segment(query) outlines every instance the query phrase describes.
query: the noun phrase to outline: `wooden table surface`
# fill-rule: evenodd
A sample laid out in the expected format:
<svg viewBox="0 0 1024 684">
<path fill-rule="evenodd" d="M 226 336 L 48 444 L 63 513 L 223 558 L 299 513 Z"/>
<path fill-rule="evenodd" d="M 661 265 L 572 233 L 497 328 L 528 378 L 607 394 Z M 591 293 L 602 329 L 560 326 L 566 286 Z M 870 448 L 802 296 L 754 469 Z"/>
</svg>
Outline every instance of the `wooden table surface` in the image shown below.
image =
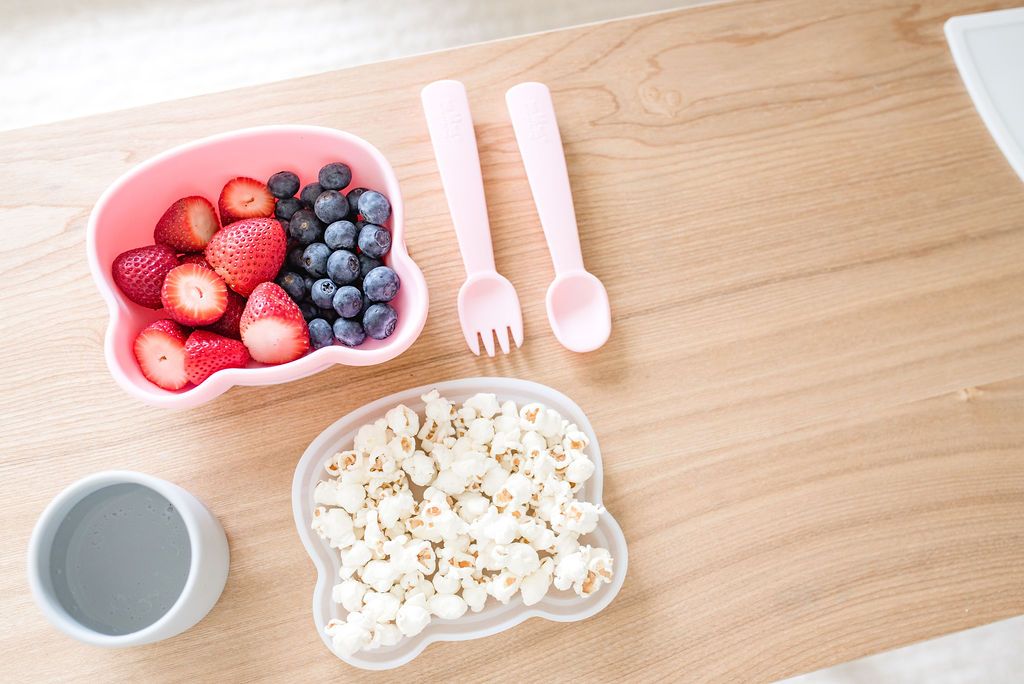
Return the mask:
<svg viewBox="0 0 1024 684">
<path fill-rule="evenodd" d="M 541 34 L 0 135 L 3 372 L 0 516 L 7 532 L 0 558 L 0 660 L 6 681 L 216 681 L 663 680 L 770 680 L 1024 613 L 1024 189 L 985 131 L 955 71 L 941 31 L 948 16 L 994 8 L 999 3 L 946 0 L 782 0 L 721 4 Z M 251 125 L 288 122 L 336 126 L 372 140 L 394 164 L 406 199 L 409 249 L 427 275 L 432 309 L 421 339 L 401 357 L 379 368 L 336 368 L 281 387 L 235 388 L 205 407 L 180 413 L 149 408 L 123 394 L 108 374 L 100 351 L 107 313 L 85 267 L 84 230 L 91 205 L 109 182 L 150 155 L 198 137 Z M 309 441 L 333 420 L 370 399 L 413 385 L 484 373 L 542 381 L 572 396 L 590 415 L 606 455 L 605 499 L 630 541 L 630 570 L 620 595 L 604 613 L 576 625 L 534 620 L 482 641 L 433 645 L 411 665 L 389 673 L 358 672 L 330 656 L 314 631 L 309 604 L 315 572 L 293 529 L 289 496 L 293 466 Z M 205 501 L 225 525 L 231 544 L 231 576 L 218 606 L 192 631 L 157 645 L 111 652 L 79 644 L 51 629 L 31 602 L 24 575 L 28 533 L 43 507 L 63 486 L 107 467 L 137 469 L 178 482 Z M 421 86 L 447 76 L 467 83 L 477 128 L 498 266 L 518 287 L 527 329 L 524 348 L 495 360 L 469 355 L 457 327 L 455 298 L 463 273 L 419 104 Z M 613 337 L 596 353 L 576 356 L 557 345 L 547 325 L 542 299 L 552 271 L 504 106 L 503 91 L 524 79 L 549 83 L 560 119 L 587 264 L 607 285 L 614 312 Z"/>
</svg>

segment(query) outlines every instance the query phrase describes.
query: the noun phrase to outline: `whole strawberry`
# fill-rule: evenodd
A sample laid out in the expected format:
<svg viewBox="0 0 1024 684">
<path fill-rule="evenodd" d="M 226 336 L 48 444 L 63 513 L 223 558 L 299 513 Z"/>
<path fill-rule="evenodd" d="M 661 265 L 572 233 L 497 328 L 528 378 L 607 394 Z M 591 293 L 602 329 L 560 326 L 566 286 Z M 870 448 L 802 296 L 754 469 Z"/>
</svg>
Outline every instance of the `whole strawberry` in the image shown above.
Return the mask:
<svg viewBox="0 0 1024 684">
<path fill-rule="evenodd" d="M 284 261 L 287 247 L 287 238 L 284 230 L 278 220 L 267 218 L 243 219 L 226 226 L 214 234 L 205 250 L 206 260 L 235 292 L 248 297 L 260 283 L 274 279 Z"/>
<path fill-rule="evenodd" d="M 195 330 L 184 343 L 185 361 L 185 370 L 189 381 L 198 385 L 214 373 L 225 368 L 240 368 L 245 366 L 249 359 L 248 351 L 240 341 L 227 338 L 205 330 Z"/>
<path fill-rule="evenodd" d="M 114 282 L 126 297 L 137 304 L 153 309 L 162 308 L 161 291 L 166 274 L 179 264 L 175 251 L 164 245 L 150 245 L 150 246 L 132 249 L 120 254 L 115 258 L 111 269 Z"/>
<path fill-rule="evenodd" d="M 257 286 L 250 296 L 243 312 L 240 323 L 241 338 L 253 359 L 264 363 L 275 364 L 285 363 L 300 357 L 309 350 L 309 331 L 300 309 L 280 286 L 272 282 L 266 282 Z"/>
<path fill-rule="evenodd" d="M 240 321 L 242 313 L 246 304 L 246 299 L 230 289 L 227 292 L 228 299 L 226 308 L 223 314 L 218 320 L 211 324 L 207 325 L 205 329 L 220 335 L 238 340 L 240 337 Z"/>
</svg>

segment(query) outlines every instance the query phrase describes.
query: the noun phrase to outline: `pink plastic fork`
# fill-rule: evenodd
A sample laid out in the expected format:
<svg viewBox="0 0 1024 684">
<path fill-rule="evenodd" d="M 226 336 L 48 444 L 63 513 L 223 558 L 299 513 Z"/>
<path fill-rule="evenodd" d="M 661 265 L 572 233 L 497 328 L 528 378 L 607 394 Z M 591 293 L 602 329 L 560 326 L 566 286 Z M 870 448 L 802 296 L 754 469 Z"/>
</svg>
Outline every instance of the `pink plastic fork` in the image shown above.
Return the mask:
<svg viewBox="0 0 1024 684">
<path fill-rule="evenodd" d="M 458 294 L 458 308 L 462 330 L 468 346 L 476 356 L 480 354 L 479 336 L 489 357 L 495 354 L 494 337 L 505 354 L 509 352 L 509 331 L 517 347 L 523 343 L 523 325 L 519 300 L 514 287 L 507 279 L 496 272 L 477 147 L 466 91 L 462 83 L 454 80 L 442 80 L 427 85 L 420 93 L 433 147 L 464 264 L 467 277 Z"/>
</svg>

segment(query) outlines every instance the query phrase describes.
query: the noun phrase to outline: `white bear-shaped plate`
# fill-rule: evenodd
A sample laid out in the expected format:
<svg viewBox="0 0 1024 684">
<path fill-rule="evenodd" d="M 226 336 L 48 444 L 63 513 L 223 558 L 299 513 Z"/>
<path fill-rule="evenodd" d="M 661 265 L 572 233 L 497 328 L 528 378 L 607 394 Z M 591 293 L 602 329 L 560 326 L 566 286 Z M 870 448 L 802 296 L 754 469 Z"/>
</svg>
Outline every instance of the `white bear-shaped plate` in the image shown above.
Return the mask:
<svg viewBox="0 0 1024 684">
<path fill-rule="evenodd" d="M 344 619 L 346 611 L 332 600 L 332 586 L 339 581 L 340 558 L 338 553 L 311 531 L 313 492 L 317 482 L 327 477 L 323 466 L 329 457 L 352 444 L 357 428 L 383 416 L 387 410 L 402 402 L 422 415 L 424 404 L 419 397 L 434 389 L 453 402 L 461 402 L 479 392 L 495 393 L 500 401 L 513 400 L 519 405 L 537 401 L 558 412 L 590 437 L 589 455 L 597 468 L 576 497 L 598 505 L 602 503 L 603 468 L 598 440 L 590 423 L 580 407 L 562 393 L 541 384 L 512 378 L 481 377 L 449 381 L 401 391 L 363 406 L 332 424 L 311 443 L 297 465 L 292 488 L 293 511 L 299 535 L 317 570 L 317 579 L 313 594 L 313 617 L 316 630 L 329 649 L 334 650 L 324 628 L 332 618 Z M 571 591 L 552 590 L 538 603 L 527 608 L 518 593 L 506 606 L 491 598 L 480 613 L 470 612 L 455 620 L 434 619 L 421 633 L 394 646 L 359 652 L 349 657 L 337 656 L 352 666 L 369 670 L 382 670 L 398 667 L 409 662 L 435 641 L 459 641 L 489 636 L 513 627 L 531 617 L 540 617 L 559 622 L 577 621 L 593 616 L 607 606 L 619 592 L 626 574 L 628 559 L 626 540 L 620 527 L 610 513 L 604 512 L 595 531 L 581 538 L 581 542 L 608 549 L 613 557 L 613 579 L 587 598 L 581 598 Z"/>
</svg>

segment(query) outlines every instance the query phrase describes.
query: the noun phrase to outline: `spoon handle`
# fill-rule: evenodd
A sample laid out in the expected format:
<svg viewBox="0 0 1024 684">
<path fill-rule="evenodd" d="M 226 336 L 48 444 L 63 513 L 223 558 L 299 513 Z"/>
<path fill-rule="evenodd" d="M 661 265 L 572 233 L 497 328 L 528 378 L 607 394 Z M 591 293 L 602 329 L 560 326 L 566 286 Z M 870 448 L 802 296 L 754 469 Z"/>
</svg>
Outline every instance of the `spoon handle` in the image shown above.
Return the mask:
<svg viewBox="0 0 1024 684">
<path fill-rule="evenodd" d="M 516 85 L 506 92 L 506 101 L 527 176 L 554 265 L 556 274 L 584 270 L 574 209 L 562 143 L 549 89 L 543 83 L 527 82 Z"/>
<path fill-rule="evenodd" d="M 495 266 L 480 165 L 473 124 L 465 88 L 461 82 L 453 80 L 440 80 L 425 86 L 421 92 L 421 99 L 438 167 L 467 275 L 495 271 Z"/>
</svg>

